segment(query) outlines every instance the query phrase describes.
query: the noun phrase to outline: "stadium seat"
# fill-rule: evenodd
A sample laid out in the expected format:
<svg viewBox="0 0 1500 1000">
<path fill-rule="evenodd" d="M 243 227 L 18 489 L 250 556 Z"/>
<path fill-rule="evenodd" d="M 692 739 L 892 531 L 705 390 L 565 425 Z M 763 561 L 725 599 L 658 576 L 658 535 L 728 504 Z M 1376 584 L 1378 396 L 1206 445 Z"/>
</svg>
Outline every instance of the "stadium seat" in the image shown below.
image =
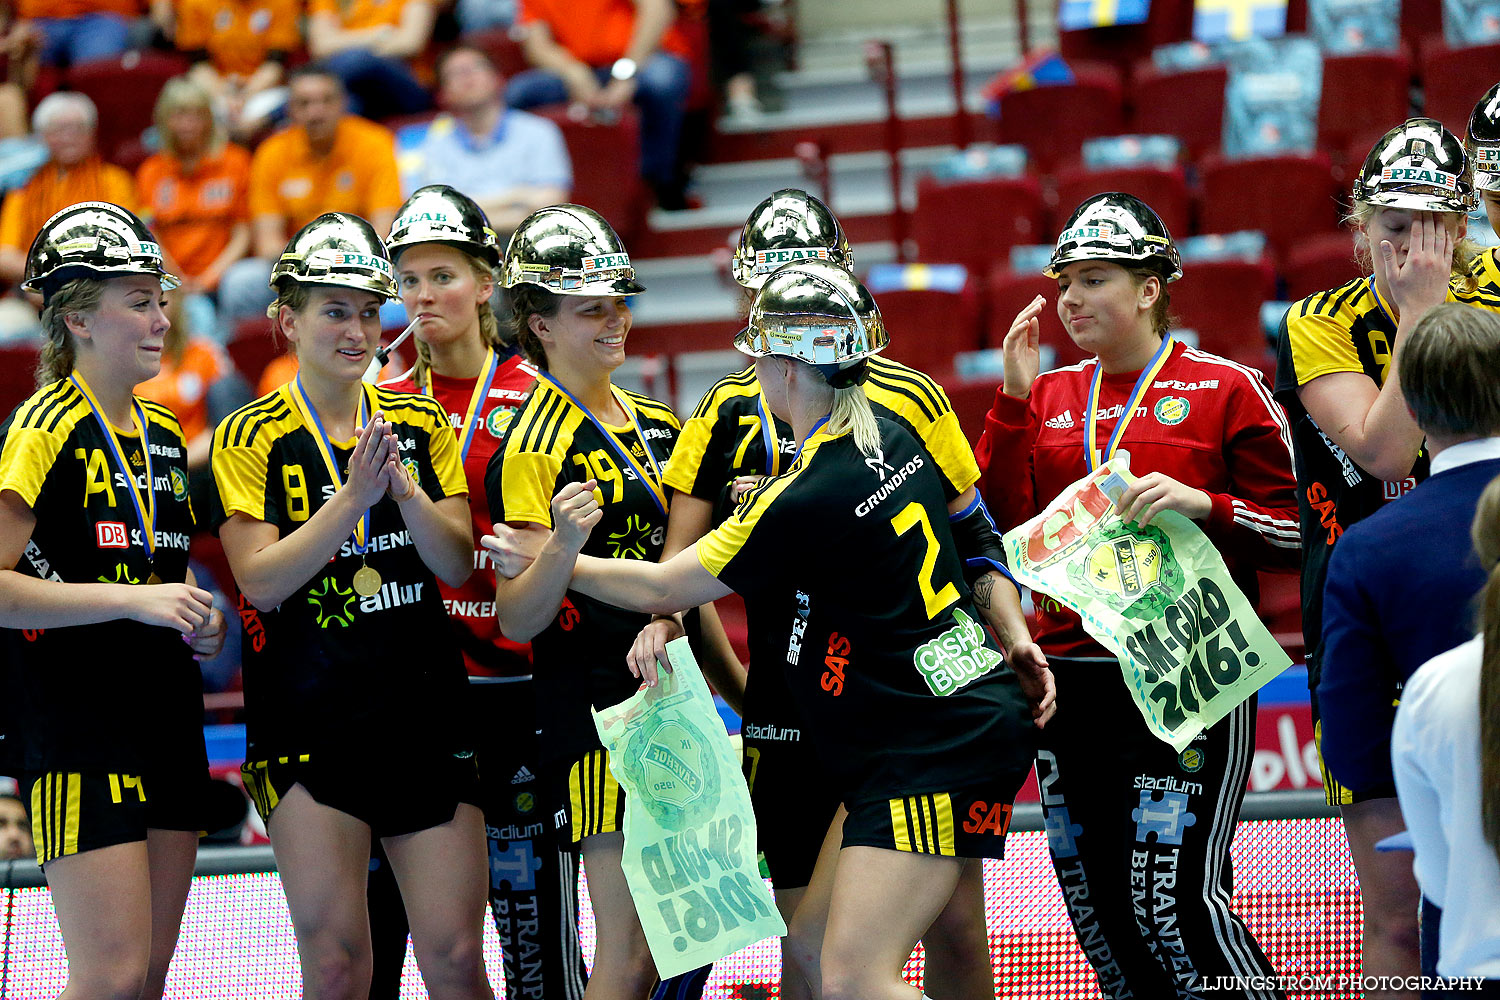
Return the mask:
<svg viewBox="0 0 1500 1000">
<path fill-rule="evenodd" d="M 1096 63 L 1069 64 L 1077 81 L 1071 84 L 1055 84 L 1013 91 L 1000 98 L 997 129 L 999 142 L 1025 145 L 1036 167 L 1048 173 L 1067 159 L 1077 155 L 1085 138 L 1124 133 L 1123 92 L 1120 71 L 1111 65 Z"/>
<path fill-rule="evenodd" d="M 881 355 L 925 371 L 943 371 L 951 369 L 954 354 L 975 350 L 981 347 L 980 310 L 977 284 L 970 276 L 958 292 L 929 289 L 888 290 L 877 294 L 876 299 L 883 320 L 890 334 L 890 343 Z"/>
<path fill-rule="evenodd" d="M 1221 140 L 1227 70 L 1221 65 L 1186 71 L 1163 73 L 1148 58 L 1136 64 L 1132 85 L 1131 131 L 1143 134 L 1172 134 L 1181 139 L 1190 157 L 1196 159 L 1219 148 Z"/>
<path fill-rule="evenodd" d="M 1377 139 L 1391 127 L 1409 117 L 1411 61 L 1406 51 L 1324 54 L 1321 95 L 1318 116 L 1318 145 L 1357 169 Z"/>
<path fill-rule="evenodd" d="M 1146 23 L 1059 32 L 1059 50 L 1066 61 L 1086 60 L 1117 63 L 1122 71 L 1129 72 L 1131 62 L 1146 56 L 1157 46 L 1187 40 L 1191 34 L 1193 11 L 1193 0 L 1152 0 Z"/>
<path fill-rule="evenodd" d="M 1062 171 L 1057 177 L 1056 190 L 1057 197 L 1056 216 L 1060 227 L 1072 209 L 1092 195 L 1109 191 L 1122 191 L 1135 195 L 1156 210 L 1173 236 L 1186 236 L 1190 230 L 1190 199 L 1184 172 L 1180 167 L 1169 169 L 1147 166 L 1092 170 L 1076 167 Z"/>
<path fill-rule="evenodd" d="M 983 431 L 985 418 L 993 403 L 997 383 L 994 379 L 962 380 L 951 373 L 927 372 L 941 383 L 963 431 L 971 446 L 975 445 Z"/>
<path fill-rule="evenodd" d="M 1338 189 L 1327 154 L 1304 155 L 1291 154 L 1230 161 L 1218 155 L 1207 157 L 1201 165 L 1200 197 L 1197 214 L 1200 232 L 1221 233 L 1242 230 L 1259 230 L 1265 233 L 1280 261 L 1295 243 L 1312 234 L 1336 231 L 1339 217 Z"/>
<path fill-rule="evenodd" d="M 1001 263 L 990 272 L 987 280 L 989 305 L 985 347 L 1000 348 L 1014 318 L 1037 294 L 1043 295 L 1049 303 L 1039 316 L 1041 344 L 1052 347 L 1055 367 L 1070 365 L 1091 356 L 1077 347 L 1064 329 L 1057 315 L 1056 306 L 1058 291 L 1056 281 L 1041 274 L 1017 274 Z"/>
<path fill-rule="evenodd" d="M 186 73 L 191 64 L 182 55 L 151 50 L 137 51 L 133 50 L 116 57 L 77 64 L 67 71 L 66 80 L 70 87 L 90 97 L 98 108 L 98 149 L 104 158 L 113 160 L 117 150 L 140 138 L 142 132 L 151 125 L 157 96 L 168 79 Z"/>
<path fill-rule="evenodd" d="M 1179 326 L 1197 331 L 1199 348 L 1263 370 L 1268 367 L 1268 349 L 1261 325 L 1260 310 L 1262 303 L 1275 297 L 1275 277 L 1270 261 L 1227 260 L 1194 261 L 1184 266 L 1184 277 L 1169 286 L 1171 312 L 1177 316 Z"/>
<path fill-rule="evenodd" d="M 35 373 L 40 351 L 39 346 L 29 343 L 0 346 L 0 416 L 9 414 L 35 391 Z"/>
<path fill-rule="evenodd" d="M 496 27 L 463 34 L 459 39 L 460 43 L 482 50 L 488 55 L 502 75 L 509 77 L 516 75 L 530 67 L 518 41 L 512 38 L 508 27 Z"/>
<path fill-rule="evenodd" d="M 252 317 L 238 321 L 225 348 L 236 366 L 252 388 L 258 385 L 262 374 L 269 363 L 283 352 L 284 347 L 271 332 L 269 322 L 264 318 Z"/>
<path fill-rule="evenodd" d="M 1338 233 L 1320 234 L 1299 242 L 1287 253 L 1283 274 L 1286 285 L 1286 300 L 1295 301 L 1324 290 L 1337 287 L 1360 275 L 1362 270 L 1354 258 L 1354 234 L 1344 231 Z"/>
<path fill-rule="evenodd" d="M 648 203 L 644 185 L 640 178 L 640 116 L 634 107 L 625 108 L 615 124 L 598 124 L 591 121 L 579 122 L 568 115 L 566 106 L 555 105 L 531 110 L 554 121 L 562 131 L 572 163 L 574 181 L 571 199 L 575 203 L 588 205 L 603 215 L 626 242 L 643 226 Z"/>
<path fill-rule="evenodd" d="M 1400 29 L 1403 42 L 1408 46 L 1414 49 L 1426 39 L 1442 33 L 1443 0 L 1402 0 L 1400 7 Z"/>
<path fill-rule="evenodd" d="M 1437 119 L 1460 136 L 1464 134 L 1474 106 L 1496 80 L 1500 62 L 1500 44 L 1481 45 L 1450 49 L 1438 35 L 1430 38 L 1421 46 L 1419 67 L 1424 97 L 1421 114 Z"/>
<path fill-rule="evenodd" d="M 919 259 L 927 263 L 953 262 L 964 264 L 972 274 L 985 274 L 997 260 L 1002 260 L 1012 245 L 1049 241 L 1042 190 L 1035 178 L 991 178 L 943 184 L 924 176 L 917 185 L 917 203 L 911 218 L 911 234 L 919 247 Z"/>
</svg>

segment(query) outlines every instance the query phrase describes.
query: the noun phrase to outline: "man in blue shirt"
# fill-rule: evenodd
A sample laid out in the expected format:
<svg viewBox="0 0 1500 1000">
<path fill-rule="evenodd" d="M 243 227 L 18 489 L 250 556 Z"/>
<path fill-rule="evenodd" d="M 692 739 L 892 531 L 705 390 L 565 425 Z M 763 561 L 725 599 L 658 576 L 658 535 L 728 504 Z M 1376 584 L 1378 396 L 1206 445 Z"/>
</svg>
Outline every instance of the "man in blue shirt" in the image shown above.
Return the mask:
<svg viewBox="0 0 1500 1000">
<path fill-rule="evenodd" d="M 1402 683 L 1430 658 L 1474 637 L 1476 622 L 1474 599 L 1487 577 L 1473 554 L 1469 531 L 1480 493 L 1500 472 L 1500 314 L 1453 302 L 1431 310 L 1396 347 L 1395 371 L 1406 403 L 1427 440 L 1432 475 L 1411 492 L 1346 530 L 1332 553 L 1324 594 L 1325 655 L 1317 692 L 1324 759 L 1335 780 L 1354 793 L 1355 803 L 1341 809 L 1360 884 L 1365 924 L 1362 966 L 1363 975 L 1417 975 L 1419 891 L 1408 854 L 1376 854 L 1374 843 L 1406 828 L 1395 795 L 1389 743 Z"/>
<path fill-rule="evenodd" d="M 439 103 L 446 110 L 431 122 L 400 129 L 397 134 L 397 156 L 404 196 L 428 184 L 449 184 L 478 202 L 503 242 L 520 221 L 539 208 L 568 200 L 572 183 L 571 162 L 560 130 L 551 120 L 506 107 L 503 100 L 503 79 L 484 51 L 461 45 L 447 52 L 438 64 Z"/>
</svg>

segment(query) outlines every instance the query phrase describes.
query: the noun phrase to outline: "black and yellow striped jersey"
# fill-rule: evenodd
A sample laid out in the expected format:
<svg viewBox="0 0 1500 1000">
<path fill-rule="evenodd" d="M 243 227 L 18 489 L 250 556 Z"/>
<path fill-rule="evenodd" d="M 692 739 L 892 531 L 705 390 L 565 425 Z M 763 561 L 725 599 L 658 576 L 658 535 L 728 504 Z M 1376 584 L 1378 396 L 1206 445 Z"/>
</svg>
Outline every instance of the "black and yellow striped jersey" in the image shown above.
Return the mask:
<svg viewBox="0 0 1500 1000">
<path fill-rule="evenodd" d="M 167 407 L 140 399 L 153 482 L 146 482 L 147 454 L 139 428 L 115 432 L 130 471 L 128 479 L 112 457 L 108 438 L 79 388 L 66 378 L 36 392 L 1 425 L 0 490 L 14 491 L 32 510 L 37 523 L 15 570 L 27 576 L 71 583 L 106 582 L 145 586 L 153 572 L 164 582 L 184 582 L 193 517 L 188 498 L 185 442 L 179 421 Z M 17 728 L 21 763 L 25 771 L 94 770 L 138 773 L 155 765 L 158 752 L 202 755 L 201 676 L 190 651 L 175 630 L 124 620 L 41 630 L 5 630 Z M 155 496 L 155 558 L 149 561 L 130 490 L 135 490 L 145 508 L 149 490 Z M 196 737 L 196 748 L 171 742 Z"/>
<path fill-rule="evenodd" d="M 698 560 L 709 572 L 743 596 L 748 607 L 784 609 L 773 621 L 763 610 L 756 619 L 774 633 L 788 684 L 837 791 L 847 804 L 963 788 L 1025 765 L 1034 752 L 1030 714 L 1015 678 L 978 618 L 950 532 L 943 480 L 917 439 L 893 421 L 878 418 L 880 449 L 874 457 L 859 452 L 851 435 L 814 431 L 787 472 L 755 487 L 730 518 L 697 542 Z"/>
<path fill-rule="evenodd" d="M 1469 272 L 1475 283 L 1479 292 L 1493 300 L 1500 301 L 1500 247 L 1490 247 L 1477 254 L 1471 265 Z M 1490 302 L 1490 307 L 1495 308 L 1494 302 Z"/>
<path fill-rule="evenodd" d="M 769 412 L 752 367 L 723 378 L 707 391 L 683 427 L 667 482 L 673 489 L 713 502 L 731 480 L 740 475 L 776 475 L 785 470 L 798 446 L 790 426 Z M 905 427 L 934 459 L 950 502 L 978 482 L 979 472 L 974 456 L 943 389 L 925 374 L 877 355 L 870 357 L 864 388 L 875 413 Z"/>
<path fill-rule="evenodd" d="M 467 727 L 457 724 L 467 678 L 434 576 L 422 560 L 396 502 L 386 495 L 371 508 L 365 555 L 361 558 L 351 536 L 327 565 L 272 611 L 259 611 L 240 597 L 249 759 L 411 745 L 466 750 Z M 306 426 L 288 385 L 234 411 L 215 430 L 211 463 L 214 477 L 212 522 L 216 529 L 236 513 L 277 526 L 281 538 L 291 535 L 338 492 L 321 453 L 316 430 Z M 468 492 L 448 416 L 433 398 L 366 386 L 368 412 L 381 411 L 393 425 L 403 463 L 433 502 Z M 364 562 L 381 576 L 377 593 L 362 597 L 353 589 L 353 577 Z M 332 442 L 336 463 L 345 468 L 356 441 Z"/>
<path fill-rule="evenodd" d="M 1299 399 L 1298 390 L 1316 378 L 1335 373 L 1363 374 L 1381 386 L 1388 376 L 1397 327 L 1394 311 L 1380 296 L 1370 275 L 1295 302 L 1281 321 L 1275 393 L 1291 421 L 1303 555 L 1302 588 L 1303 629 L 1308 651 L 1310 683 L 1316 684 L 1320 660 L 1322 597 L 1328 562 L 1334 545 L 1345 529 L 1408 491 L 1428 475 L 1428 457 L 1424 448 L 1406 478 L 1396 482 L 1384 482 L 1362 468 L 1314 423 Z M 1463 291 L 1454 284 L 1447 299 L 1487 308 L 1500 308 L 1500 295 L 1484 290 Z"/>
<path fill-rule="evenodd" d="M 641 478 L 653 476 L 651 455 L 660 469 L 668 467 L 681 426 L 671 408 L 646 396 L 619 389 L 619 398 L 638 426 L 609 427 L 607 435 L 578 404 L 543 377 L 508 429 L 502 445 L 491 458 L 485 481 L 493 521 L 536 523 L 551 528 L 551 499 L 565 483 L 596 480 L 604 514 L 581 552 L 596 557 L 659 560 L 665 538 L 667 516 L 654 485 Z M 568 590 L 553 622 L 532 640 L 542 754 L 546 761 L 574 761 L 600 745 L 589 709 L 617 703 L 635 692 L 640 682 L 631 675 L 624 660 L 636 636 L 650 619 Z M 628 449 L 632 461 L 623 461 L 617 447 Z"/>
</svg>

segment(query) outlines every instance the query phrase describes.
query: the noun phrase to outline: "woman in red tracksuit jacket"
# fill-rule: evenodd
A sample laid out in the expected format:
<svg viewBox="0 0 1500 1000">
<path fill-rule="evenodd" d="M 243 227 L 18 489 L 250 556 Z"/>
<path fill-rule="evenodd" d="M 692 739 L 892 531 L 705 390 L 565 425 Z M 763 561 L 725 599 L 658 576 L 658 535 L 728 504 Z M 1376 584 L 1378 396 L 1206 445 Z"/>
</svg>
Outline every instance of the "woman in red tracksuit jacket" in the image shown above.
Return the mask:
<svg viewBox="0 0 1500 1000">
<path fill-rule="evenodd" d="M 1256 568 L 1298 566 L 1299 542 L 1288 424 L 1259 372 L 1176 341 L 1167 332 L 1168 283 L 1182 275 L 1177 250 L 1156 212 L 1129 194 L 1109 193 L 1091 197 L 1073 212 L 1046 272 L 1059 281 L 1058 312 L 1074 343 L 1097 356 L 1078 364 L 1039 375 L 1038 316 L 1047 303 L 1040 295 L 1017 316 L 1004 341 L 1005 373 L 977 450 L 983 491 L 997 524 L 1007 529 L 1027 521 L 1072 483 L 1113 455 L 1128 454 L 1137 482 L 1120 499 L 1122 515 L 1145 523 L 1168 508 L 1195 520 L 1220 551 L 1241 588 L 1256 602 Z M 1272 965 L 1229 906 L 1232 880 L 1229 850 L 1252 758 L 1256 700 L 1251 697 L 1179 754 L 1149 732 L 1112 656 L 1086 633 L 1077 615 L 1039 593 L 1037 639 L 1053 668 L 1059 712 L 1044 734 L 1037 769 L 1052 857 L 1078 939 L 1107 998 L 1195 997 L 1206 985 L 1254 999 L 1281 995 L 1215 978 L 1270 976 Z"/>
</svg>

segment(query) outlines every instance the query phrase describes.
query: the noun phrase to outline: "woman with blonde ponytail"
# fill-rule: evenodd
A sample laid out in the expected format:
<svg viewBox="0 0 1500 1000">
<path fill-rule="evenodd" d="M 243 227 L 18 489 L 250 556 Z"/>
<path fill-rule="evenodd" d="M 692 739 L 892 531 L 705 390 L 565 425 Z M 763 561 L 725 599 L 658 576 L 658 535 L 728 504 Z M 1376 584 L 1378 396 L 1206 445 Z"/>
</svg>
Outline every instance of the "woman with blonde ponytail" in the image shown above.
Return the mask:
<svg viewBox="0 0 1500 1000">
<path fill-rule="evenodd" d="M 1424 664 L 1405 685 L 1392 736 L 1392 757 L 1398 798 L 1415 850 L 1414 870 L 1424 896 L 1442 910 L 1436 971 L 1442 977 L 1479 977 L 1489 981 L 1487 989 L 1500 989 L 1500 477 L 1481 494 L 1472 526 L 1474 549 L 1488 576 L 1480 596 L 1479 635 Z"/>
<path fill-rule="evenodd" d="M 6 644 L 6 712 L 18 727 L 6 734 L 0 769 L 20 774 L 30 797 L 36 855 L 47 880 L 69 962 L 66 999 L 161 998 L 194 868 L 198 830 L 214 826 L 205 810 L 208 776 L 202 729 L 201 677 L 194 659 L 215 656 L 223 642 L 223 617 L 189 571 L 187 546 L 194 519 L 187 497 L 186 441 L 171 410 L 137 396 L 136 387 L 158 373 L 167 329 L 163 290 L 176 287 L 151 233 L 133 213 L 110 203 L 90 202 L 69 207 L 48 220 L 29 249 L 24 289 L 42 295 L 45 336 L 36 392 L 0 429 L 0 621 Z"/>
<path fill-rule="evenodd" d="M 790 695 L 847 815 L 829 849 L 837 852 L 816 993 L 826 1000 L 916 1000 L 918 993 L 901 976 L 913 947 L 950 900 L 962 875 L 981 858 L 1001 858 L 1010 809 L 1034 753 L 1032 712 L 1013 671 L 983 626 L 955 536 L 941 474 L 916 437 L 896 422 L 874 417 L 860 389 L 872 356 L 888 342 L 880 314 L 867 290 L 837 264 L 812 259 L 774 271 L 760 290 L 736 346 L 750 357 L 769 412 L 790 426 L 797 444 L 784 472 L 752 488 L 729 519 L 663 563 L 579 555 L 603 516 L 593 480 L 564 484 L 551 501 L 552 531 L 527 573 L 584 596 L 637 612 L 672 614 L 739 591 L 754 621 L 799 623 L 802 669 L 785 671 Z M 483 542 L 496 556 L 503 573 L 519 547 L 513 529 L 499 525 Z M 641 667 L 648 684 L 656 683 L 654 658 Z M 826 821 L 820 816 L 780 817 L 789 822 Z M 992 823 L 954 822 L 977 815 L 994 818 Z"/>
<path fill-rule="evenodd" d="M 502 948 L 506 983 L 525 982 L 545 996 L 577 996 L 583 992 L 585 973 L 576 924 L 576 851 L 560 848 L 518 804 L 539 793 L 539 758 L 530 644 L 509 641 L 501 632 L 494 610 L 494 579 L 476 545 L 473 574 L 458 587 L 439 584 L 468 672 L 468 717 L 473 726 L 480 778 L 479 793 L 492 856 L 523 849 L 537 866 L 528 888 L 502 870 L 493 870 L 488 892 Z M 416 321 L 417 364 L 389 388 L 434 396 L 448 414 L 459 441 L 476 539 L 491 530 L 484 474 L 491 459 L 538 374 L 518 349 L 503 342 L 491 304 L 500 249 L 480 207 L 453 187 L 434 185 L 417 190 L 398 211 L 387 245 L 395 267 L 396 285 L 410 321 Z M 525 933 L 524 922 L 507 915 L 532 914 L 543 934 Z M 404 952 L 404 937 L 393 965 L 398 975 Z M 534 836 L 499 836 L 531 830 Z"/>
</svg>

